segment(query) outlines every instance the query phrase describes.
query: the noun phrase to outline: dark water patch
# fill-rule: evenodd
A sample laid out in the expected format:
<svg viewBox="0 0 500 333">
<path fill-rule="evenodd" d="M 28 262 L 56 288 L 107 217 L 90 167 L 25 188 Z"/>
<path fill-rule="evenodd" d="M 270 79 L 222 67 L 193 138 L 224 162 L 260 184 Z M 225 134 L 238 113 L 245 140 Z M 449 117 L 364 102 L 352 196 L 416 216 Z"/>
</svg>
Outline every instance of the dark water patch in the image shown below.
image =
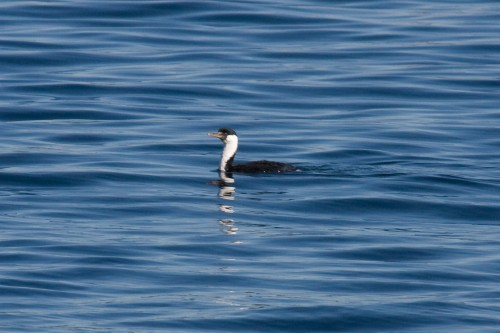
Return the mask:
<svg viewBox="0 0 500 333">
<path fill-rule="evenodd" d="M 217 61 L 224 62 L 240 62 L 237 54 L 232 54 L 229 52 L 223 53 L 211 51 L 190 51 L 188 52 L 171 54 L 158 60 L 165 61 L 182 62 L 187 61 L 195 63 L 198 62 L 205 63 L 207 60 L 217 62 Z M 211 75 L 210 76 L 212 80 L 217 78 Z"/>
<path fill-rule="evenodd" d="M 15 252 L 17 253 L 0 254 L 0 262 L 7 264 L 11 263 L 22 264 L 26 265 L 27 264 L 32 264 L 40 262 L 44 262 L 48 265 L 54 262 L 53 258 L 41 254 L 25 253 Z"/>
<path fill-rule="evenodd" d="M 0 63 L 9 66 L 10 71 L 11 70 L 16 68 L 12 66 L 31 67 L 37 68 L 41 66 L 46 67 L 58 67 L 76 65 L 80 66 L 84 64 L 108 64 L 127 63 L 133 61 L 133 59 L 125 59 L 114 56 L 110 56 L 105 54 L 101 54 L 97 55 L 93 53 L 88 53 L 72 51 L 42 51 L 39 47 L 37 50 L 28 53 L 18 54 L 19 52 L 5 53 L 0 57 Z M 25 92 L 28 88 L 24 87 L 19 87 L 18 89 L 22 88 Z M 68 83 L 66 89 L 70 89 L 70 84 Z"/>
<path fill-rule="evenodd" d="M 140 258 L 136 259 L 118 256 L 104 256 L 100 252 L 98 256 L 87 256 L 81 257 L 80 254 L 76 260 L 72 260 L 72 264 L 77 265 L 90 266 L 88 267 L 104 265 L 121 266 L 135 266 L 137 267 L 149 265 L 157 265 L 158 263 L 153 261 L 149 261 L 144 258 Z"/>
<path fill-rule="evenodd" d="M 37 51 L 42 50 L 55 50 L 59 49 L 64 48 L 64 45 L 43 41 L 20 40 L 7 38 L 1 38 L 0 43 L 3 47 L 7 48 L 13 51 L 10 55 L 7 51 L 3 55 L 3 57 L 6 61 L 11 60 L 13 61 L 20 55 L 16 52 L 15 54 L 14 52 L 20 49 Z M 32 55 L 26 54 L 24 55 L 28 57 Z M 19 61 L 24 58 L 18 58 Z"/>
<path fill-rule="evenodd" d="M 317 214 L 324 214 L 337 216 L 354 215 L 374 218 L 389 213 L 394 214 L 396 220 L 404 220 L 409 217 L 416 218 L 439 218 L 440 220 L 478 222 L 490 222 L 495 223 L 500 212 L 500 206 L 489 204 L 470 204 L 463 202 L 442 201 L 438 198 L 424 200 L 382 197 L 379 194 L 372 197 L 344 198 L 324 201 L 320 199 L 318 200 L 304 200 L 299 204 L 296 202 L 293 204 L 309 211 L 313 211 Z M 292 205 L 288 208 L 293 211 Z"/>
<path fill-rule="evenodd" d="M 37 293 L 37 291 L 40 293 L 44 293 L 48 294 L 52 291 L 55 295 L 59 294 L 64 296 L 64 292 L 79 291 L 83 291 L 86 289 L 76 284 L 68 283 L 63 281 L 53 282 L 37 280 L 15 279 L 1 279 L 0 284 L 4 290 L 11 292 L 16 292 L 23 293 L 28 296 L 32 292 Z"/>
<path fill-rule="evenodd" d="M 62 171 L 46 172 L 40 171 L 25 173 L 6 171 L 0 172 L 0 183 L 10 186 L 45 187 L 59 187 L 86 186 L 99 183 L 103 181 L 132 183 L 137 182 L 141 183 L 146 182 L 158 182 L 165 178 L 162 176 L 144 173 L 138 174 L 132 172 L 102 171 L 95 171 L 89 170 L 87 171 Z"/>
<path fill-rule="evenodd" d="M 256 252 L 249 248 L 244 247 L 240 247 L 232 245 L 224 245 L 215 247 L 209 243 L 204 244 L 196 244 L 188 245 L 184 244 L 170 245 L 164 245 L 157 248 L 166 253 L 174 253 L 180 256 L 188 256 L 195 255 L 199 257 L 213 258 L 215 256 L 220 256 L 229 253 L 240 258 L 257 258 L 264 255 L 263 251 Z"/>
<path fill-rule="evenodd" d="M 444 251 L 442 249 L 431 248 L 427 246 L 422 248 L 412 247 L 407 247 L 403 248 L 399 247 L 392 248 L 386 247 L 379 248 L 375 247 L 345 251 L 339 251 L 335 253 L 335 256 L 348 259 L 357 260 L 382 261 L 399 261 L 403 262 L 414 261 L 432 261 L 430 260 L 441 258 L 443 252 L 449 253 L 449 251 Z"/>
<path fill-rule="evenodd" d="M 326 18 L 315 15 L 307 16 L 309 15 L 301 15 L 282 13 L 279 15 L 261 12 L 233 11 L 230 10 L 223 13 L 214 12 L 210 13 L 197 15 L 197 21 L 212 23 L 219 25 L 233 24 L 256 25 L 274 26 L 274 25 L 295 27 L 302 24 L 305 25 L 313 23 L 316 25 L 331 23 L 332 21 Z"/>
<path fill-rule="evenodd" d="M 128 94 L 132 96 L 145 94 L 171 96 L 178 96 L 175 98 L 188 98 L 186 97 L 199 98 L 203 97 L 210 98 L 226 98 L 233 99 L 247 97 L 246 93 L 240 90 L 235 90 L 222 87 L 193 84 L 188 86 L 186 85 L 173 85 L 169 84 L 152 86 L 136 85 L 128 85 L 96 83 L 66 82 L 59 82 L 57 83 L 47 83 L 39 84 L 19 85 L 14 88 L 17 92 L 47 95 L 52 96 L 67 96 L 82 95 L 87 99 L 96 98 L 96 96 Z"/>
<path fill-rule="evenodd" d="M 263 42 L 267 43 L 272 40 L 287 41 L 294 42 L 306 38 L 310 41 L 312 40 L 320 42 L 329 42 L 333 36 L 338 39 L 341 34 L 345 40 L 349 39 L 352 34 L 352 31 L 341 27 L 338 28 L 328 24 L 316 25 L 312 27 L 305 25 L 298 28 L 294 25 L 288 25 L 280 29 L 273 30 L 263 29 L 255 29 L 253 32 L 254 40 L 257 42 Z M 340 21 L 337 18 L 335 22 Z"/>
<path fill-rule="evenodd" d="M 27 297 L 54 297 L 54 299 L 63 298 L 81 297 L 85 297 L 85 292 L 76 292 L 71 290 L 67 291 L 64 290 L 64 286 L 60 284 L 53 284 L 50 289 L 45 286 L 39 287 L 35 285 L 31 285 L 27 287 L 23 286 L 3 286 L 0 280 L 0 292 L 7 297 L 18 297 L 22 298 Z"/>
<path fill-rule="evenodd" d="M 48 121 L 57 119 L 62 120 L 123 120 L 136 118 L 135 116 L 121 112 L 114 112 L 110 110 L 106 111 L 100 110 L 61 110 L 47 109 L 43 107 L 39 109 L 23 107 L 22 108 L 10 109 L 0 111 L 0 119 L 4 121 L 39 121 L 48 120 Z"/>
<path fill-rule="evenodd" d="M 467 189 L 483 189 L 495 191 L 500 185 L 490 181 L 486 179 L 468 179 L 463 177 L 448 175 L 429 175 L 425 176 L 412 176 L 409 180 L 415 183 L 422 184 L 427 184 L 435 186 L 442 185 L 443 190 L 452 190 L 448 187 L 452 186 L 454 190 Z"/>
<path fill-rule="evenodd" d="M 311 154 L 313 156 L 310 156 L 311 160 L 317 159 L 326 160 L 331 160 L 336 162 L 348 159 L 367 160 L 371 159 L 376 160 L 384 159 L 390 157 L 389 153 L 385 151 L 370 149 L 335 149 L 335 150 L 319 152 Z"/>
<path fill-rule="evenodd" d="M 54 153 L 28 152 L 11 152 L 13 153 L 0 154 L 0 158 L 2 162 L 2 167 L 7 168 L 15 166 L 25 165 L 40 164 L 52 164 L 64 160 L 66 161 L 75 159 L 75 155 L 59 152 L 61 153 Z"/>
<path fill-rule="evenodd" d="M 161 320 L 153 322 L 149 321 L 127 321 L 125 325 L 135 327 L 146 327 L 152 329 L 166 328 L 188 330 L 196 329 L 201 326 L 206 330 L 211 330 L 220 327 L 227 330 L 253 331 L 257 326 L 260 330 L 269 331 L 286 331 L 293 327 L 295 332 L 330 332 L 334 330 L 349 332 L 362 332 L 375 330 L 389 330 L 407 328 L 412 328 L 425 325 L 438 325 L 447 322 L 444 318 L 421 316 L 408 324 L 404 318 L 405 314 L 383 314 L 376 310 L 361 309 L 357 315 L 350 307 L 337 306 L 317 307 L 313 306 L 295 306 L 268 311 L 264 309 L 259 310 L 256 315 L 251 318 L 240 315 L 235 318 L 201 318 L 197 320 Z M 291 313 L 292 317 L 284 318 L 282 313 Z"/>
<path fill-rule="evenodd" d="M 12 239 L 1 241 L 0 242 L 0 247 L 5 248 L 17 248 L 17 247 L 26 249 L 40 247 L 53 244 L 53 241 L 37 239 L 33 239 L 28 238 L 24 239 Z"/>
<path fill-rule="evenodd" d="M 351 86 L 345 85 L 341 87 L 330 86 L 332 87 L 312 87 L 304 86 L 300 87 L 294 86 L 290 86 L 286 87 L 286 90 L 294 94 L 304 94 L 312 97 L 323 98 L 340 95 L 353 97 L 354 96 L 376 97 L 399 98 L 425 99 L 426 100 L 430 98 L 441 99 L 447 99 L 451 98 L 460 99 L 467 99 L 472 100 L 480 97 L 479 93 L 471 91 L 463 92 L 458 92 L 440 88 L 432 89 L 427 87 L 405 86 L 394 87 L 388 86 L 380 87 L 366 86 L 368 87 L 356 86 Z M 285 90 L 283 86 L 278 88 L 281 90 Z"/>
<path fill-rule="evenodd" d="M 469 288 L 476 291 L 476 287 L 484 283 L 491 283 L 495 279 L 495 275 L 488 274 L 481 271 L 458 270 L 450 269 L 447 271 L 425 269 L 414 272 L 409 271 L 401 272 L 402 276 L 410 279 L 417 278 L 424 283 L 437 283 L 450 284 L 465 283 L 469 284 Z M 454 250 L 459 251 L 459 248 Z"/>
<path fill-rule="evenodd" d="M 16 90 L 25 93 L 48 94 L 46 93 L 55 94 L 59 96 L 64 95 L 68 95 L 70 96 L 83 94 L 89 96 L 98 94 L 103 95 L 115 92 L 116 93 L 121 87 L 114 85 L 108 85 L 93 83 L 69 82 L 59 82 L 55 83 L 51 83 L 33 84 L 20 86 L 16 86 Z"/>
<path fill-rule="evenodd" d="M 52 137 L 48 140 L 60 143 L 69 144 L 85 144 L 89 145 L 100 144 L 110 141 L 115 140 L 113 137 L 102 134 L 86 134 L 80 133 L 82 134 L 63 134 Z"/>
<path fill-rule="evenodd" d="M 402 140 L 416 142 L 445 142 L 448 144 L 451 142 L 457 142 L 464 139 L 454 136 L 453 136 L 448 133 L 444 133 L 440 131 L 435 130 L 435 131 L 423 129 L 419 130 L 409 130 L 388 129 L 390 130 L 381 131 L 378 133 L 376 133 L 378 137 L 383 137 L 400 141 Z"/>
<path fill-rule="evenodd" d="M 43 251 L 64 257 L 72 258 L 67 256 L 73 256 L 77 260 L 90 257 L 93 258 L 97 257 L 108 258 L 127 258 L 139 256 L 144 253 L 136 249 L 109 244 L 105 246 L 101 244 L 83 244 L 62 243 L 58 244 L 52 244 L 43 248 Z"/>
<path fill-rule="evenodd" d="M 114 182 L 150 182 L 154 183 L 155 182 L 160 182 L 165 177 L 157 175 L 144 173 L 140 174 L 135 173 L 131 171 L 129 172 L 123 171 L 119 172 L 115 171 L 114 172 L 110 171 L 97 171 L 93 172 L 91 171 L 86 172 L 86 173 L 90 179 L 99 180 L 109 181 Z"/>
<path fill-rule="evenodd" d="M 440 83 L 448 86 L 463 87 L 469 89 L 479 88 L 482 89 L 497 89 L 500 85 L 500 80 L 496 79 L 481 78 L 481 77 L 473 79 L 469 78 L 465 79 L 461 77 L 452 77 L 448 78 L 444 78 L 436 80 Z"/>
<path fill-rule="evenodd" d="M 215 142 L 217 145 L 201 144 L 188 144 L 180 142 L 176 143 L 177 139 L 173 140 L 165 140 L 168 141 L 174 141 L 174 143 L 156 143 L 133 145 L 127 146 L 124 150 L 135 152 L 155 152 L 169 154 L 173 153 L 186 152 L 200 152 L 200 150 L 209 152 L 214 153 L 214 163 L 219 156 L 215 154 L 222 151 L 222 146 L 220 146 L 219 142 Z"/>
<path fill-rule="evenodd" d="M 78 172 L 52 172 L 46 173 L 42 172 L 32 173 L 23 173 L 3 171 L 4 172 L 0 172 L 0 182 L 3 186 L 7 186 L 36 187 L 57 187 L 80 186 L 88 185 L 92 183 L 92 177 L 89 177 L 87 174 Z"/>
<path fill-rule="evenodd" d="M 52 4 L 23 4 L 16 6 L 11 6 L 7 7 L 6 14 L 13 15 L 19 17 L 30 17 L 35 16 L 39 18 L 44 18 L 51 19 L 56 16 L 66 18 L 71 22 L 69 18 L 87 19 L 94 20 L 100 18 L 145 18 L 166 15 L 177 15 L 202 10 L 207 10 L 215 8 L 213 4 L 209 2 L 190 1 L 186 2 L 175 1 L 167 3 L 159 3 L 155 1 L 144 1 L 140 3 L 129 1 L 124 1 L 118 6 L 112 3 L 93 1 L 87 1 L 82 3 Z"/>
</svg>

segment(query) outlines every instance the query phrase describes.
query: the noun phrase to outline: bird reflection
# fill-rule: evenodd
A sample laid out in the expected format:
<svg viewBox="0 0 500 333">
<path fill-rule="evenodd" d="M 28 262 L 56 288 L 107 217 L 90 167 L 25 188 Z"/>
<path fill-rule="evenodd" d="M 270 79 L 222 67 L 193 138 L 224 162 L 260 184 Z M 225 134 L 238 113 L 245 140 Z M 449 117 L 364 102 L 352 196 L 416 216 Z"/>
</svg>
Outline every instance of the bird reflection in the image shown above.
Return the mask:
<svg viewBox="0 0 500 333">
<path fill-rule="evenodd" d="M 234 201 L 236 188 L 234 186 L 235 181 L 231 173 L 228 173 L 224 171 L 219 171 L 219 179 L 212 181 L 211 184 L 219 187 L 218 195 L 220 199 Z M 226 219 L 219 219 L 219 223 L 221 226 L 223 232 L 227 234 L 237 234 L 238 228 L 234 224 L 234 220 L 225 218 Z M 234 213 L 234 207 L 225 203 L 219 204 L 219 211 L 228 214 Z"/>
<path fill-rule="evenodd" d="M 219 225 L 220 224 L 224 233 L 234 235 L 232 234 L 237 234 L 238 230 L 238 229 L 234 224 L 234 220 L 230 219 L 222 219 L 220 220 L 219 221 Z"/>
</svg>

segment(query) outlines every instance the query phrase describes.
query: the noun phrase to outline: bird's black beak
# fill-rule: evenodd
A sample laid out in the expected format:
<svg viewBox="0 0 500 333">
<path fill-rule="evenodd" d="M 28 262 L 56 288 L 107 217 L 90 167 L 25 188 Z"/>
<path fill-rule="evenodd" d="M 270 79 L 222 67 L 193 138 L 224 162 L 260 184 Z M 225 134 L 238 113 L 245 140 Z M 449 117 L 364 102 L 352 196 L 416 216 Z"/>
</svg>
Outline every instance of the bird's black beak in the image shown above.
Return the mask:
<svg viewBox="0 0 500 333">
<path fill-rule="evenodd" d="M 223 140 L 225 139 L 226 135 L 225 133 L 219 132 L 209 132 L 208 135 L 209 136 L 215 137 L 220 139 Z"/>
</svg>

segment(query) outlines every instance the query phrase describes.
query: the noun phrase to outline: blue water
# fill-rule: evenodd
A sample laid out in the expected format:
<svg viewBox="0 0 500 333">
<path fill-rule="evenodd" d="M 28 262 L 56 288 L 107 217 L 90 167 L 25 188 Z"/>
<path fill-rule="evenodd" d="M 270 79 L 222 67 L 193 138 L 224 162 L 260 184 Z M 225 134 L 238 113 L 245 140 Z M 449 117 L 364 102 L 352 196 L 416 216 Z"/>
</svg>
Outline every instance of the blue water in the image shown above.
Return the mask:
<svg viewBox="0 0 500 333">
<path fill-rule="evenodd" d="M 0 3 L 0 157 L 0 332 L 499 332 L 500 320 L 500 5 L 499 1 L 362 1 L 287 0 L 269 1 L 117 1 L 109 0 L 13 1 Z M 235 128 L 241 138 L 237 161 L 268 159 L 296 164 L 300 172 L 275 175 L 234 175 L 222 185 L 217 170 L 222 143 L 206 134 L 224 126 Z"/>
</svg>

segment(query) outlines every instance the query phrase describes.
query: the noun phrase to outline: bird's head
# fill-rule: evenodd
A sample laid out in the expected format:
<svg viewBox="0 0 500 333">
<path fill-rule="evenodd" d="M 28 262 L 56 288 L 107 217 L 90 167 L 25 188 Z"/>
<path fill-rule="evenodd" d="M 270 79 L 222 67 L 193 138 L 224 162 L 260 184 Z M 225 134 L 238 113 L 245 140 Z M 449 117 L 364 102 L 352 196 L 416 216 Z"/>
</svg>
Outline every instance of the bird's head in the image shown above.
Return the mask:
<svg viewBox="0 0 500 333">
<path fill-rule="evenodd" d="M 228 128 L 221 128 L 216 132 L 209 132 L 208 135 L 214 137 L 218 138 L 225 143 L 227 143 L 232 141 L 237 140 L 237 136 L 236 132 L 232 129 Z"/>
</svg>

